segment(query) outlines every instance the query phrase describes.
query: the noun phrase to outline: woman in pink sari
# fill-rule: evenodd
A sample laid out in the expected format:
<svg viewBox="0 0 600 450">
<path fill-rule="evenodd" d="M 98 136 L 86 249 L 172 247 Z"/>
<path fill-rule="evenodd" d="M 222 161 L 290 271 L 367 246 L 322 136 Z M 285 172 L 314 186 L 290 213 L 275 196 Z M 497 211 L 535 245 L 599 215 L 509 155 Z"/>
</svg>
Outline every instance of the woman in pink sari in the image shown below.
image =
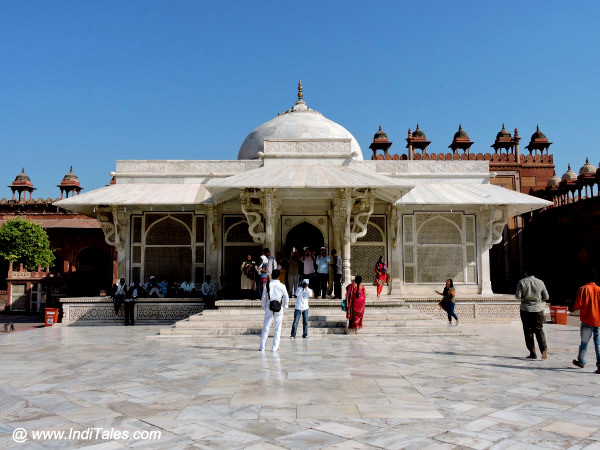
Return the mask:
<svg viewBox="0 0 600 450">
<path fill-rule="evenodd" d="M 355 281 L 346 287 L 346 302 L 347 312 L 346 316 L 349 321 L 348 329 L 357 335 L 358 329 L 362 328 L 362 322 L 364 313 L 366 297 L 366 293 L 364 285 L 362 285 L 362 276 L 356 276 Z"/>
</svg>

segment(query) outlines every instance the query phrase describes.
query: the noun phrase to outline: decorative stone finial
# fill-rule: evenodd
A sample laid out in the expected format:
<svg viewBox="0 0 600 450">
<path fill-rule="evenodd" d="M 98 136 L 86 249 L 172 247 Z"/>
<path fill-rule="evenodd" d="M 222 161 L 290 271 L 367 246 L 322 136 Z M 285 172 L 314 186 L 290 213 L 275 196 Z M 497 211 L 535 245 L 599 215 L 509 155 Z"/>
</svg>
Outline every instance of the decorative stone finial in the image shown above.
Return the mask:
<svg viewBox="0 0 600 450">
<path fill-rule="evenodd" d="M 299 79 L 298 88 L 298 102 L 304 101 L 303 100 L 303 96 L 302 89 L 303 91 L 302 86 L 301 79 Z"/>
<path fill-rule="evenodd" d="M 540 131 L 539 128 L 539 124 L 537 124 L 536 129 L 536 131 L 540 132 L 538 131 Z"/>
<path fill-rule="evenodd" d="M 515 138 L 519 137 L 518 130 L 516 127 L 514 131 L 514 136 Z"/>
</svg>

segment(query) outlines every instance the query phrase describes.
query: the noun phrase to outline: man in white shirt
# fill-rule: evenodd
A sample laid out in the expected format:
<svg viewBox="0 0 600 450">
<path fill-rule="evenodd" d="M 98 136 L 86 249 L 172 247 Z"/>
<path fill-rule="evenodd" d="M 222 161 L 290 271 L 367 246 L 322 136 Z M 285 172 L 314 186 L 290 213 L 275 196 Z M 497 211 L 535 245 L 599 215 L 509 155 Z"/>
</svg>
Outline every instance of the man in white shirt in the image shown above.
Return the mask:
<svg viewBox="0 0 600 450">
<path fill-rule="evenodd" d="M 330 259 L 327 255 L 325 247 L 321 247 L 320 252 L 316 259 L 317 269 L 315 284 L 317 293 L 316 297 L 317 299 L 321 297 L 326 298 L 327 294 L 327 286 L 329 275 L 329 267 Z"/>
<path fill-rule="evenodd" d="M 296 297 L 297 297 L 295 305 L 294 318 L 290 338 L 295 339 L 300 315 L 303 319 L 303 338 L 308 338 L 308 310 L 309 308 L 308 299 L 314 296 L 313 291 L 309 287 L 309 279 L 304 279 L 302 283 L 298 288 L 296 292 Z"/>
<path fill-rule="evenodd" d="M 309 280 L 310 284 L 313 285 L 312 281 L 315 279 L 314 274 L 314 266 L 315 260 L 313 255 L 310 251 L 309 247 L 304 247 L 304 252 L 305 250 L 304 256 L 300 259 L 303 263 L 303 270 L 304 278 Z"/>
<path fill-rule="evenodd" d="M 195 285 L 194 282 L 190 281 L 190 282 L 185 281 L 183 282 L 182 282 L 179 288 L 181 295 L 184 296 L 192 294 L 195 289 Z"/>
<path fill-rule="evenodd" d="M 272 280 L 269 286 L 269 296 L 263 296 L 262 303 L 262 308 L 265 312 L 263 329 L 262 330 L 259 351 L 264 351 L 266 344 L 271 323 L 275 320 L 274 328 L 274 332 L 272 350 L 274 352 L 278 351 L 279 347 L 281 328 L 284 310 L 288 308 L 289 298 L 286 287 L 278 279 L 280 272 L 276 268 L 272 273 Z M 281 308 L 279 312 L 274 312 L 270 310 L 270 302 L 274 300 L 281 302 Z"/>
<path fill-rule="evenodd" d="M 158 285 L 154 279 L 151 285 L 151 286 L 151 287 L 148 293 L 148 296 L 152 298 L 163 298 L 162 290 L 161 289 Z"/>
</svg>

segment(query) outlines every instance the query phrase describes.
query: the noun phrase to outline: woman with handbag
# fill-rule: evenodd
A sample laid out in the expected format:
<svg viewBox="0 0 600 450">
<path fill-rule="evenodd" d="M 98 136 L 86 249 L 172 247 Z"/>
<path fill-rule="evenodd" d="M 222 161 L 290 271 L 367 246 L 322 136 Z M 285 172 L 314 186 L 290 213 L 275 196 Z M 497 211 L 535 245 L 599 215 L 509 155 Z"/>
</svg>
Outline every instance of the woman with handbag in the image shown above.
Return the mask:
<svg viewBox="0 0 600 450">
<path fill-rule="evenodd" d="M 452 326 L 452 318 L 453 316 L 456 322 L 454 326 L 458 326 L 459 321 L 457 316 L 454 311 L 455 307 L 455 290 L 452 279 L 447 279 L 443 292 L 435 291 L 437 294 L 442 296 L 442 300 L 439 305 L 446 311 L 448 316 L 449 326 Z"/>
<path fill-rule="evenodd" d="M 362 285 L 362 276 L 356 276 L 354 281 L 346 289 L 346 318 L 349 320 L 348 329 L 356 335 L 359 329 L 362 328 L 362 323 L 365 307 L 366 297 L 366 293 L 364 285 Z"/>
<path fill-rule="evenodd" d="M 387 265 L 385 262 L 384 257 L 385 256 L 381 255 L 378 260 L 375 266 L 375 283 L 377 286 L 377 299 L 379 299 L 383 288 L 383 284 L 387 282 L 388 273 L 387 272 Z"/>
</svg>

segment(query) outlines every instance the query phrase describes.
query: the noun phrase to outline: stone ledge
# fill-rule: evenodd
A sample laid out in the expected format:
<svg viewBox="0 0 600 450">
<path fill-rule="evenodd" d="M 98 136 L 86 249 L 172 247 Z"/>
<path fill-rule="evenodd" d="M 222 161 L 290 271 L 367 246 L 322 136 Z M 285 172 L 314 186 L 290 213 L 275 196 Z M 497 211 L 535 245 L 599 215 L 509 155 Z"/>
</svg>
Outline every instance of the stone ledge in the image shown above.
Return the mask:
<svg viewBox="0 0 600 450">
<path fill-rule="evenodd" d="M 204 308 L 204 303 L 196 301 L 194 302 L 157 302 L 148 301 L 144 302 L 136 302 L 133 313 L 134 321 L 141 324 L 162 322 L 160 323 L 171 323 L 188 318 L 191 315 L 202 312 Z M 67 325 L 76 323 L 81 324 L 100 324 L 105 323 L 109 324 L 124 323 L 124 306 L 121 306 L 119 313 L 115 315 L 113 306 L 112 301 L 69 303 L 62 304 L 63 312 L 62 323 Z"/>
<path fill-rule="evenodd" d="M 164 297 L 166 298 L 138 298 L 135 303 L 203 303 L 201 298 L 170 298 Z M 104 304 L 114 303 L 112 297 L 107 296 L 103 297 L 97 296 L 99 297 L 75 297 L 63 298 L 59 301 L 62 303 L 83 303 L 87 304 L 91 303 Z"/>
</svg>

